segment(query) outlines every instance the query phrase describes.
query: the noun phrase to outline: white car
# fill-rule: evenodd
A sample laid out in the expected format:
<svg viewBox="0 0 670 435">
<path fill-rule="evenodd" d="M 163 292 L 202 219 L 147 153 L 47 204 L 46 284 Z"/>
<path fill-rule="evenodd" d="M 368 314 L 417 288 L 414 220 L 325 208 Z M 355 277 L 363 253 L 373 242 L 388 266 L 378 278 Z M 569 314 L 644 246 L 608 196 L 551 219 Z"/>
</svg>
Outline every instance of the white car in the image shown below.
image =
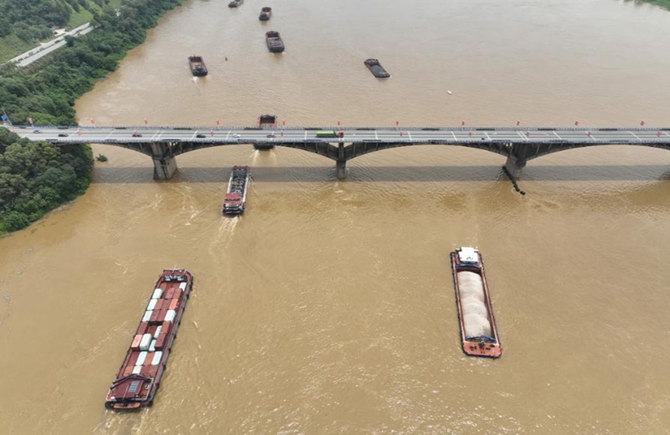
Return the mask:
<svg viewBox="0 0 670 435">
<path fill-rule="evenodd" d="M 233 138 L 239 138 L 242 136 L 239 134 L 233 134 Z"/>
</svg>

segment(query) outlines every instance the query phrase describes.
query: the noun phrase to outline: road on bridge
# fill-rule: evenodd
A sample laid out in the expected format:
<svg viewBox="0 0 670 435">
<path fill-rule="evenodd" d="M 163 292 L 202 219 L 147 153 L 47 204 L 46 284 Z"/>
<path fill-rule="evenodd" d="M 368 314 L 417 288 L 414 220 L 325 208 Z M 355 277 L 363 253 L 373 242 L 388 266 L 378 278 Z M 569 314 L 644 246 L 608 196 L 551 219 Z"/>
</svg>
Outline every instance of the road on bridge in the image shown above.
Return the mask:
<svg viewBox="0 0 670 435">
<path fill-rule="evenodd" d="M 586 142 L 627 144 L 646 143 L 670 143 L 670 128 L 585 128 L 501 127 L 495 128 L 471 127 L 441 128 L 429 127 L 347 127 L 301 128 L 297 127 L 269 129 L 241 127 L 108 127 L 4 126 L 11 131 L 25 138 L 63 144 L 84 143 L 113 144 L 119 142 L 127 143 L 178 142 L 254 143 L 259 142 L 343 142 L 347 143 L 370 142 L 445 143 L 493 142 L 518 143 L 582 143 Z M 342 131 L 342 137 L 317 137 L 317 131 Z"/>
</svg>

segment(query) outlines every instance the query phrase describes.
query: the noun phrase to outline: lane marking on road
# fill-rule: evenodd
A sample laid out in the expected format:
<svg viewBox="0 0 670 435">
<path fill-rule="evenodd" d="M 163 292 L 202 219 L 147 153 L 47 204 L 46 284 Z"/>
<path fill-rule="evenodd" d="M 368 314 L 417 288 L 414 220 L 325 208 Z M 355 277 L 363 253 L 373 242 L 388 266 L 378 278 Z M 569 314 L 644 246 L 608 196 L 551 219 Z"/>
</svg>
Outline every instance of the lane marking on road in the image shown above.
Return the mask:
<svg viewBox="0 0 670 435">
<path fill-rule="evenodd" d="M 114 132 L 114 130 L 112 130 L 105 138 L 104 140 L 106 140 L 110 138 L 110 137 Z"/>
<path fill-rule="evenodd" d="M 564 140 L 559 134 L 558 136 L 558 132 L 557 134 L 555 130 L 553 133 L 559 140 Z"/>
<path fill-rule="evenodd" d="M 631 131 L 627 131 L 637 139 L 642 142 L 642 139 L 635 134 L 635 133 Z"/>
<path fill-rule="evenodd" d="M 521 138 L 526 140 L 527 141 L 529 140 L 527 136 L 526 138 L 520 131 L 517 131 L 517 133 Z"/>
<path fill-rule="evenodd" d="M 489 141 L 491 141 L 491 138 L 487 132 L 484 132 L 484 133 Z"/>
<path fill-rule="evenodd" d="M 196 130 L 193 134 L 190 139 L 192 141 L 196 136 L 198 131 Z"/>
<path fill-rule="evenodd" d="M 451 131 L 451 133 L 453 137 L 454 140 L 457 141 L 458 141 L 458 140 L 456 136 L 454 131 Z"/>
<path fill-rule="evenodd" d="M 410 141 L 413 140 L 411 134 L 409 130 L 408 129 L 407 134 L 408 136 Z"/>
<path fill-rule="evenodd" d="M 375 130 L 375 139 L 377 140 L 379 139 L 377 130 Z"/>
<path fill-rule="evenodd" d="M 228 140 L 231 133 L 230 129 L 227 133 L 225 140 Z"/>
</svg>

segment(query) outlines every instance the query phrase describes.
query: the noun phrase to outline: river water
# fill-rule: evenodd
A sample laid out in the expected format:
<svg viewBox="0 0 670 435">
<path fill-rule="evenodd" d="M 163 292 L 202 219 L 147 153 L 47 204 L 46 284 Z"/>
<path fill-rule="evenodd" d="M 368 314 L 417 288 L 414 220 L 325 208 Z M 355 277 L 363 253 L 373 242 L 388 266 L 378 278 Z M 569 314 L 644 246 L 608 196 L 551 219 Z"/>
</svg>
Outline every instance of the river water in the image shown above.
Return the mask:
<svg viewBox="0 0 670 435">
<path fill-rule="evenodd" d="M 296 150 L 255 151 L 249 146 L 218 147 L 178 156 L 179 171 L 171 181 L 154 183 L 152 163 L 146 156 L 125 149 L 95 145 L 110 161 L 96 164 L 90 189 L 73 203 L 0 242 L 0 433 L 20 434 L 670 434 L 669 334 L 670 152 L 640 147 L 611 146 L 562 152 L 529 162 L 519 182 L 528 195 L 518 195 L 501 173 L 502 156 L 458 147 L 420 146 L 376 152 L 348 162 L 348 179 L 336 181 L 333 161 Z M 76 103 L 82 124 L 121 125 L 208 125 L 252 125 L 260 113 L 276 113 L 288 125 L 460 125 L 574 125 L 669 125 L 667 73 L 670 13 L 654 7 L 612 0 L 427 0 L 420 2 L 277 0 L 264 5 L 250 0 L 234 11 L 223 0 L 191 1 L 169 13 L 117 70 Z M 194 290 L 153 408 L 122 415 L 105 410 L 103 402 L 162 267 L 187 267 L 195 276 Z M 461 351 L 448 254 L 454 247 L 476 245 L 484 256 L 503 349 L 502 359 L 487 360 L 465 357 Z M 220 205 L 232 165 L 251 165 L 253 177 L 246 214 L 241 218 L 222 218 Z M 282 56 L 267 53 L 263 32 L 280 30 L 288 49 Z M 192 80 L 185 57 L 202 54 L 211 72 L 207 78 Z M 374 80 L 361 61 L 376 56 L 394 77 L 385 81 Z M 269 24 L 256 20 L 261 5 L 275 8 Z"/>
</svg>

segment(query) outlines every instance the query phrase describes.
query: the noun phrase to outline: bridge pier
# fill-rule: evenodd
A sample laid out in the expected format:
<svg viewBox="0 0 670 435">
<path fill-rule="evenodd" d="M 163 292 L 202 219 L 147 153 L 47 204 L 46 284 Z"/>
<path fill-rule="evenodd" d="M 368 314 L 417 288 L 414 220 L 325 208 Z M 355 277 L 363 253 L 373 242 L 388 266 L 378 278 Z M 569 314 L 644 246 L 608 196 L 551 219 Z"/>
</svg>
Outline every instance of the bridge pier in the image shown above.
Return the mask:
<svg viewBox="0 0 670 435">
<path fill-rule="evenodd" d="M 346 177 L 346 160 L 344 150 L 344 143 L 339 141 L 338 146 L 336 164 L 336 175 L 339 180 L 344 180 Z"/>
<path fill-rule="evenodd" d="M 509 156 L 504 166 L 509 172 L 515 178 L 520 176 L 521 170 L 525 167 L 527 162 L 526 159 L 517 158 L 515 157 Z"/>
<path fill-rule="evenodd" d="M 336 171 L 337 177 L 340 181 L 346 179 L 346 160 L 341 159 L 343 160 L 338 159 L 336 162 Z"/>
<path fill-rule="evenodd" d="M 151 143 L 152 153 L 152 157 L 154 164 L 154 180 L 165 180 L 170 179 L 177 170 L 177 163 L 172 151 L 171 144 L 167 143 Z"/>
</svg>

